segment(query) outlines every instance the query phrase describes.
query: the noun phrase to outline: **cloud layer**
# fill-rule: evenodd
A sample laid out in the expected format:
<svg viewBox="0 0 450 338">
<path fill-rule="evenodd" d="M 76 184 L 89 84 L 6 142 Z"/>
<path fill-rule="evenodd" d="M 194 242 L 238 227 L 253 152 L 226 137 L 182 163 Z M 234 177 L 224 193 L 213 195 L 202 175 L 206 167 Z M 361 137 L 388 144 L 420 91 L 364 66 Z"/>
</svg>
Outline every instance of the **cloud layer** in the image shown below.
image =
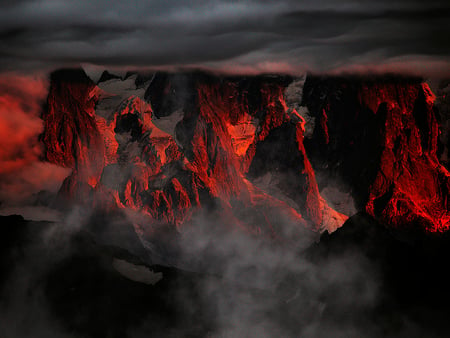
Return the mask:
<svg viewBox="0 0 450 338">
<path fill-rule="evenodd" d="M 41 153 L 42 149 L 37 140 L 38 135 L 43 131 L 43 126 L 42 121 L 39 117 L 41 105 L 47 94 L 47 87 L 46 82 L 42 78 L 7 75 L 0 77 L 0 140 L 1 144 L 0 155 L 0 174 L 7 174 L 16 172 L 16 170 L 36 160 Z"/>
<path fill-rule="evenodd" d="M 0 206 L 28 201 L 30 196 L 42 190 L 56 192 L 63 180 L 71 171 L 40 160 L 43 155 L 43 147 L 38 138 L 43 130 L 43 122 L 40 117 L 42 106 L 47 94 L 47 80 L 40 76 L 20 76 L 8 74 L 0 77 Z"/>
<path fill-rule="evenodd" d="M 156 67 L 169 68 L 181 66 L 217 69 L 232 72 L 300 72 L 306 70 L 329 72 L 345 70 L 358 71 L 362 70 L 405 71 L 442 74 L 449 73 L 450 49 L 447 40 L 450 18 L 450 3 L 442 0 L 420 1 L 416 0 L 388 1 L 325 0 L 312 2 L 288 0 L 276 1 L 253 0 L 247 1 L 200 0 L 188 1 L 175 0 L 161 1 L 107 1 L 22 0 L 2 2 L 0 9 L 0 66 L 2 70 L 37 68 L 50 68 L 81 63 L 89 63 L 121 67 Z"/>
</svg>

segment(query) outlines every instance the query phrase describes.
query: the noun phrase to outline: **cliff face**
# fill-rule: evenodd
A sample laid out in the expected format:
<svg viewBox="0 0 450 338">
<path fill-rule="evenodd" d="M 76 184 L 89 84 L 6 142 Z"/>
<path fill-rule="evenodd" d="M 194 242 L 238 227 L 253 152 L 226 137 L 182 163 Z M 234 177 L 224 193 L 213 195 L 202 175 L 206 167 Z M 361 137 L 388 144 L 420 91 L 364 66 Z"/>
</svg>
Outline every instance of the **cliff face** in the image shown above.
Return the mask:
<svg viewBox="0 0 450 338">
<path fill-rule="evenodd" d="M 416 80 L 395 79 L 373 80 L 364 82 L 360 79 L 336 79 L 309 78 L 305 84 L 303 102 L 309 107 L 309 111 L 320 121 L 307 147 L 316 169 L 341 178 L 351 187 L 359 207 L 384 223 L 397 227 L 417 227 L 432 231 L 446 231 L 450 226 L 449 201 L 449 172 L 438 162 L 437 149 L 439 129 L 434 110 L 434 95 L 426 84 Z"/>
<path fill-rule="evenodd" d="M 430 231 L 445 230 L 448 205 L 448 173 L 439 163 L 436 156 L 437 126 L 433 110 L 433 97 L 427 86 L 420 83 L 367 83 L 360 81 L 348 83 L 337 79 L 308 78 L 305 84 L 303 102 L 309 109 L 307 120 L 313 117 L 316 122 L 309 138 L 305 138 L 305 119 L 294 109 L 288 107 L 285 100 L 286 89 L 294 80 L 288 77 L 222 77 L 196 73 L 184 74 L 156 74 L 149 77 L 129 76 L 125 79 L 107 77 L 96 85 L 80 70 L 57 71 L 52 75 L 47 109 L 44 113 L 45 129 L 43 137 L 48 161 L 72 168 L 74 173 L 63 183 L 60 193 L 67 199 L 108 208 L 130 208 L 147 216 L 156 223 L 180 227 L 195 223 L 198 216 L 207 214 L 214 221 L 255 234 L 261 234 L 276 238 L 290 238 L 293 229 L 334 230 L 346 220 L 347 216 L 332 209 L 320 194 L 321 182 L 317 183 L 315 169 L 323 175 L 342 177 L 352 188 L 352 193 L 361 208 L 395 226 L 417 223 Z"/>
<path fill-rule="evenodd" d="M 66 178 L 61 189 L 63 195 L 80 199 L 86 198 L 91 188 L 96 185 L 100 178 L 104 164 L 105 145 L 102 136 L 99 132 L 95 118 L 95 107 L 98 97 L 91 95 L 95 85 L 82 70 L 61 70 L 54 72 L 51 76 L 51 84 L 47 101 L 47 108 L 43 113 L 42 118 L 44 122 L 44 132 L 41 137 L 45 146 L 45 156 L 48 161 L 65 167 L 73 169 L 72 175 Z"/>
</svg>

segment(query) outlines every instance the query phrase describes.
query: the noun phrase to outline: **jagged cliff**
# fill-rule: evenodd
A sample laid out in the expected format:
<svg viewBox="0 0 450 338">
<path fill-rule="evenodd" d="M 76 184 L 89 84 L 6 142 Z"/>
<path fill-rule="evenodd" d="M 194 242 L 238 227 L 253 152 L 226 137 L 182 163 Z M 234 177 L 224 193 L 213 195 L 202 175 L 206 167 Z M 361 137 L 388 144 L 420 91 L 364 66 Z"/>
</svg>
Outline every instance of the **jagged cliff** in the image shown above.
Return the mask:
<svg viewBox="0 0 450 338">
<path fill-rule="evenodd" d="M 439 162 L 437 155 L 439 128 L 434 109 L 434 96 L 427 84 L 417 79 L 388 78 L 382 79 L 340 78 L 328 79 L 311 77 L 305 82 L 303 102 L 308 106 L 310 113 L 320 121 L 307 145 L 308 150 L 316 170 L 340 177 L 351 187 L 359 207 L 386 224 L 397 227 L 415 227 L 424 228 L 430 231 L 446 231 L 450 226 L 449 200 L 450 174 Z"/>
<path fill-rule="evenodd" d="M 197 216 L 206 214 L 216 222 L 255 234 L 262 234 L 276 238 L 291 237 L 292 228 L 333 231 L 350 216 L 335 211 L 320 194 L 327 180 L 316 180 L 316 170 L 324 177 L 341 177 L 349 187 L 358 207 L 394 226 L 418 225 L 432 231 L 446 230 L 449 225 L 448 202 L 449 174 L 437 159 L 437 125 L 433 109 L 433 95 L 426 85 L 411 79 L 406 80 L 390 79 L 374 82 L 370 80 L 308 77 L 303 90 L 286 104 L 286 89 L 297 80 L 284 76 L 229 77 L 197 73 L 166 74 L 158 73 L 148 76 L 129 74 L 124 79 L 113 76 L 102 77 L 96 86 L 82 70 L 65 70 L 52 73 L 47 107 L 43 114 L 45 129 L 42 139 L 46 147 L 46 156 L 49 161 L 74 169 L 63 185 L 59 194 L 67 200 L 91 204 L 105 208 L 130 208 L 146 215 L 156 223 L 181 227 L 193 223 Z M 301 102 L 309 111 L 297 112 Z"/>
</svg>

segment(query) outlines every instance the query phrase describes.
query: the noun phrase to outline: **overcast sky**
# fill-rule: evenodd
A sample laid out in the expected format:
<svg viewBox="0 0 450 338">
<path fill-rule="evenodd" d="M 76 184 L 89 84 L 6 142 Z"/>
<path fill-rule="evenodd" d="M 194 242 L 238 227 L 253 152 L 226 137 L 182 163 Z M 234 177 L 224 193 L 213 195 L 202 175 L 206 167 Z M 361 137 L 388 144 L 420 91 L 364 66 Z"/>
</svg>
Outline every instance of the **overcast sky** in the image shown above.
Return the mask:
<svg viewBox="0 0 450 338">
<path fill-rule="evenodd" d="M 106 0 L 101 1 L 83 0 L 74 1 L 52 0 L 0 0 L 0 70 L 45 69 L 82 63 L 91 63 L 109 66 L 154 67 L 190 66 L 226 70 L 234 72 L 284 71 L 293 72 L 308 70 L 328 72 L 343 70 L 362 70 L 373 69 L 449 73 L 450 55 L 450 2 L 446 0 L 375 0 L 255 1 L 210 1 L 202 0 L 128 1 Z"/>
</svg>

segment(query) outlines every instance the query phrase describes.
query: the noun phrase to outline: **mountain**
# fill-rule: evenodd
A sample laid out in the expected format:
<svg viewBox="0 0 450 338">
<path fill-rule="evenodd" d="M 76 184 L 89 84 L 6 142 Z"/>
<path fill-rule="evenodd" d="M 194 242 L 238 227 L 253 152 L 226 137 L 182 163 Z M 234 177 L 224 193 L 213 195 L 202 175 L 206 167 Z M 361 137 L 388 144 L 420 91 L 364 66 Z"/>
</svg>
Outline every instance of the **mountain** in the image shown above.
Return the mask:
<svg viewBox="0 0 450 338">
<path fill-rule="evenodd" d="M 360 210 L 368 212 L 384 223 L 397 227 L 416 227 L 438 232 L 447 231 L 450 225 L 449 202 L 450 174 L 438 159 L 439 132 L 438 116 L 434 105 L 435 97 L 428 85 L 419 79 L 385 78 L 376 79 L 346 78 L 329 78 L 309 77 L 305 84 L 303 102 L 309 109 L 310 114 L 318 120 L 313 136 L 308 142 L 306 146 L 316 172 L 323 172 L 329 177 L 338 177 L 350 187 Z"/>
<path fill-rule="evenodd" d="M 224 227 L 285 241 L 290 241 L 309 232 L 334 231 L 355 211 L 335 202 L 344 196 L 359 209 L 394 227 L 418 228 L 433 232 L 447 230 L 450 224 L 449 203 L 449 172 L 438 160 L 438 124 L 434 104 L 434 95 L 426 84 L 415 78 L 389 77 L 318 77 L 294 78 L 287 76 L 223 76 L 198 72 L 164 73 L 142 76 L 132 73 L 123 80 L 113 77 L 96 85 L 81 69 L 58 70 L 52 74 L 46 109 L 42 116 L 45 126 L 43 137 L 46 160 L 73 170 L 60 189 L 61 201 L 81 203 L 106 209 L 125 208 L 137 211 L 146 217 L 145 224 L 169 225 L 177 228 L 188 227 L 205 217 Z"/>
<path fill-rule="evenodd" d="M 449 182 L 445 100 L 446 82 L 439 87 L 436 96 L 422 79 L 393 76 L 227 76 L 201 72 L 149 73 L 129 72 L 121 78 L 105 72 L 102 80 L 95 84 L 83 69 L 60 69 L 51 74 L 47 100 L 42 112 L 43 130 L 39 140 L 44 147 L 43 160 L 72 171 L 61 185 L 56 199 L 50 191 L 37 194 L 42 204 L 60 208 L 61 221 L 36 223 L 19 216 L 0 217 L 0 331 L 12 337 L 116 336 L 121 337 L 166 336 L 399 337 L 447 336 L 449 295 L 446 262 L 449 252 Z"/>
</svg>

